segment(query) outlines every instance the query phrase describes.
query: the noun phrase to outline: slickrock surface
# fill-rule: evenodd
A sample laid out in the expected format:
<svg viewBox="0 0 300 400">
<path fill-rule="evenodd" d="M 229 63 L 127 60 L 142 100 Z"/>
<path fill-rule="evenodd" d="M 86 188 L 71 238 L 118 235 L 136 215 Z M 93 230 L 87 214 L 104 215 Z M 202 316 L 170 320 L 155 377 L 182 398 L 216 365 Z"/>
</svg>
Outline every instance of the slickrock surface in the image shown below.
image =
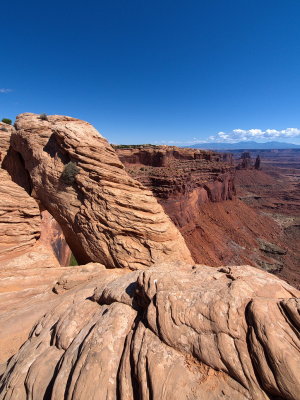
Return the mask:
<svg viewBox="0 0 300 400">
<path fill-rule="evenodd" d="M 37 400 L 44 398 L 56 400 L 67 399 L 93 400 L 115 399 L 130 400 L 134 399 L 179 400 L 184 399 L 227 400 L 299 399 L 300 388 L 299 363 L 299 339 L 296 334 L 300 322 L 297 310 L 299 292 L 274 276 L 248 266 L 215 268 L 174 263 L 157 266 L 144 271 L 104 270 L 94 280 L 70 290 L 58 298 L 54 306 L 36 325 L 27 341 L 9 362 L 2 377 L 0 399 Z"/>
<path fill-rule="evenodd" d="M 92 261 L 101 262 L 109 268 L 118 267 L 127 267 L 131 269 L 145 268 L 158 261 L 177 260 L 192 262 L 190 253 L 181 235 L 167 216 L 150 191 L 145 190 L 141 184 L 129 176 L 111 146 L 90 124 L 70 117 L 58 116 L 49 116 L 47 121 L 40 119 L 38 115 L 26 113 L 18 116 L 15 124 L 16 130 L 11 139 L 12 147 L 20 156 L 24 163 L 24 168 L 29 174 L 32 187 L 32 193 L 53 216 L 63 229 L 66 239 L 78 261 L 83 264 Z M 63 175 L 68 162 L 75 162 L 80 172 L 73 176 L 73 183 L 66 183 Z"/>
<path fill-rule="evenodd" d="M 24 251 L 32 247 L 36 242 L 40 235 L 41 223 L 40 213 L 38 205 L 34 199 L 29 196 L 23 188 L 12 182 L 7 172 L 0 168 L 0 260 L 5 258 L 8 256 L 12 257 L 17 252 Z"/>
<path fill-rule="evenodd" d="M 57 300 L 57 295 L 94 278 L 105 268 L 100 264 L 88 264 L 83 266 L 73 267 L 61 267 L 53 262 L 49 267 L 49 254 L 48 249 L 41 246 L 30 251 L 26 257 L 16 257 L 7 263 L 1 261 L 0 276 L 0 364 L 15 354 L 27 338 L 33 327 L 42 316 L 54 305 Z M 55 261 L 54 256 L 51 260 Z"/>
</svg>

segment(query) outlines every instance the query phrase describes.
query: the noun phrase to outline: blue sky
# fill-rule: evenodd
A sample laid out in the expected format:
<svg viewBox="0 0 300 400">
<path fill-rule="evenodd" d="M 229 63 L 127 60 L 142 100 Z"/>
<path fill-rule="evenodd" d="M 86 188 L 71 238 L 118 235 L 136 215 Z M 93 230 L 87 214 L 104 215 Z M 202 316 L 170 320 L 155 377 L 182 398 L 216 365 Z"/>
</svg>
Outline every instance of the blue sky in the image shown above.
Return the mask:
<svg viewBox="0 0 300 400">
<path fill-rule="evenodd" d="M 14 118 L 19 113 L 28 112 L 69 115 L 89 121 L 112 143 L 170 143 L 181 144 L 201 141 L 276 140 L 300 143 L 300 0 L 218 0 L 194 1 L 160 0 L 144 1 L 122 0 L 73 2 L 67 1 L 38 2 L 30 1 L 5 1 L 1 6 L 0 117 Z"/>
</svg>

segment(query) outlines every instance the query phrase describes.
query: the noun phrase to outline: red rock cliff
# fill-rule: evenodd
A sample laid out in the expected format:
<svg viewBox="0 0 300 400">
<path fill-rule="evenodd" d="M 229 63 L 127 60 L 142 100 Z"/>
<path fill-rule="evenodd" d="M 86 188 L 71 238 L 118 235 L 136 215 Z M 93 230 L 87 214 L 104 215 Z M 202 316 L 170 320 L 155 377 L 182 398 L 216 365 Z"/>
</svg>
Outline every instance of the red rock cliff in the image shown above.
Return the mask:
<svg viewBox="0 0 300 400">
<path fill-rule="evenodd" d="M 217 266 L 227 264 L 234 265 L 244 263 L 259 267 L 263 265 L 273 265 L 273 269 L 277 271 L 281 268 L 277 262 L 261 251 L 259 239 L 279 245 L 280 227 L 268 217 L 260 215 L 254 210 L 243 203 L 235 196 L 235 188 L 234 179 L 236 173 L 231 154 L 222 154 L 211 151 L 188 149 L 166 146 L 150 146 L 143 145 L 132 148 L 116 147 L 117 153 L 131 175 L 151 189 L 164 209 L 183 235 L 195 261 L 201 263 Z"/>
</svg>

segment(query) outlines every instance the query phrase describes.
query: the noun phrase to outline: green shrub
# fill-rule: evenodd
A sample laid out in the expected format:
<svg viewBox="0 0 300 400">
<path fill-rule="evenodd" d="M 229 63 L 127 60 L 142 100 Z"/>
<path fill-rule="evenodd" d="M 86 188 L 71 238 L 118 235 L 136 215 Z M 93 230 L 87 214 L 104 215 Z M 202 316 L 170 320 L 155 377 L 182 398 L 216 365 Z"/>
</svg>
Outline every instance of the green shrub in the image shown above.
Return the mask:
<svg viewBox="0 0 300 400">
<path fill-rule="evenodd" d="M 12 124 L 12 120 L 7 118 L 3 118 L 2 121 L 4 123 L 10 125 Z"/>
<path fill-rule="evenodd" d="M 0 127 L 0 131 L 8 132 L 8 129 L 2 126 Z"/>
<path fill-rule="evenodd" d="M 68 164 L 66 164 L 62 173 L 61 178 L 65 184 L 71 185 L 74 183 L 75 179 L 75 177 L 79 172 L 80 171 L 75 162 L 70 161 Z"/>
<path fill-rule="evenodd" d="M 77 266 L 78 264 L 78 263 L 74 255 L 73 254 L 72 252 L 71 256 L 69 266 Z"/>
<path fill-rule="evenodd" d="M 43 114 L 40 114 L 39 118 L 42 120 L 48 121 L 48 118 L 46 114 L 45 113 L 41 113 Z"/>
</svg>

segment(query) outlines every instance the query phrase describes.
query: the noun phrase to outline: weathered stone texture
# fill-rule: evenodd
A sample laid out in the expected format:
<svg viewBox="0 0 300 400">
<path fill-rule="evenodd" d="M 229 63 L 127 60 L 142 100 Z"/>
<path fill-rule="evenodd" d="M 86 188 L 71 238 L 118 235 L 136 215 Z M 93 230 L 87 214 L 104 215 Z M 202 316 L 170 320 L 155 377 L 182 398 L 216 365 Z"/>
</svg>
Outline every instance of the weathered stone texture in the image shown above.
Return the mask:
<svg viewBox="0 0 300 400">
<path fill-rule="evenodd" d="M 0 168 L 0 260 L 13 255 L 18 252 L 23 251 L 33 246 L 36 242 L 40 235 L 41 223 L 40 213 L 38 205 L 34 199 L 29 196 L 23 188 L 11 181 L 10 177 L 6 171 Z"/>
<path fill-rule="evenodd" d="M 2 379 L 2 392 L 0 399 L 33 399 L 48 398 L 53 400 L 70 399 L 172 399 L 176 393 L 176 399 L 247 399 L 260 400 L 274 397 L 293 400 L 299 399 L 299 339 L 295 333 L 299 323 L 297 290 L 272 275 L 247 266 L 220 268 L 171 264 L 165 264 L 147 270 L 128 273 L 124 270 L 101 271 L 99 276 L 88 284 L 69 291 L 58 299 L 55 307 L 42 318 L 23 347 L 9 362 Z"/>
<path fill-rule="evenodd" d="M 92 261 L 102 262 L 108 267 L 127 267 L 131 269 L 147 268 L 157 261 L 176 260 L 192 262 L 191 256 L 182 237 L 151 193 L 138 182 L 129 176 L 111 146 L 90 124 L 70 117 L 56 116 L 49 116 L 47 121 L 40 119 L 38 115 L 26 113 L 18 116 L 15 123 L 16 131 L 11 138 L 12 148 L 23 158 L 25 170 L 29 173 L 32 185 L 32 193 L 53 216 L 62 228 L 68 243 L 79 262 L 84 263 Z M 79 173 L 73 175 L 73 184 L 66 183 L 62 175 L 68 162 L 76 163 Z"/>
</svg>

